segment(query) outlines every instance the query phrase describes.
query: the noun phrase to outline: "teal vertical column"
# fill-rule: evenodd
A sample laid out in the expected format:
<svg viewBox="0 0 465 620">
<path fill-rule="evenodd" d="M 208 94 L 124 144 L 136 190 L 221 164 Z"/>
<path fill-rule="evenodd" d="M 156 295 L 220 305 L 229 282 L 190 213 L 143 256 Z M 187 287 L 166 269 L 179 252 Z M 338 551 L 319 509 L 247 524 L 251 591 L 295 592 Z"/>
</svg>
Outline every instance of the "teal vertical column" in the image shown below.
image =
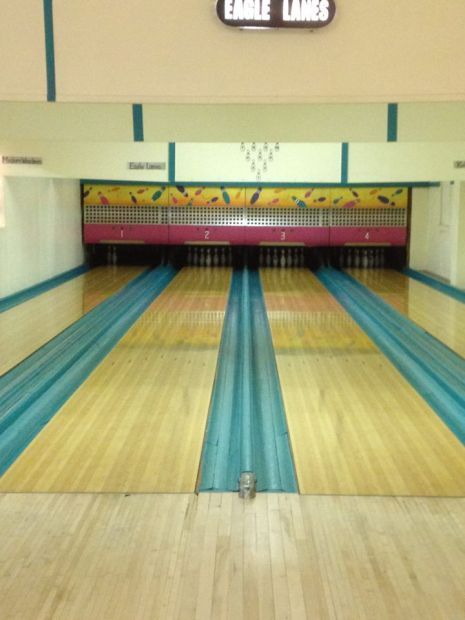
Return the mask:
<svg viewBox="0 0 465 620">
<path fill-rule="evenodd" d="M 132 108 L 133 118 L 133 131 L 134 141 L 138 142 L 139 141 L 144 141 L 143 111 L 143 108 L 141 104 L 133 104 Z"/>
<path fill-rule="evenodd" d="M 398 103 L 388 103 L 387 120 L 387 142 L 396 142 L 398 134 Z"/>
<path fill-rule="evenodd" d="M 349 143 L 342 143 L 341 148 L 341 183 L 346 184 L 348 181 L 348 177 L 349 155 Z"/>
<path fill-rule="evenodd" d="M 55 63 L 54 37 L 53 16 L 53 0 L 43 0 L 44 16 L 46 66 L 47 88 L 47 101 L 51 102 L 56 101 L 56 86 Z"/>
<path fill-rule="evenodd" d="M 170 142 L 169 145 L 169 182 L 174 183 L 176 179 L 176 145 L 174 142 Z"/>
</svg>

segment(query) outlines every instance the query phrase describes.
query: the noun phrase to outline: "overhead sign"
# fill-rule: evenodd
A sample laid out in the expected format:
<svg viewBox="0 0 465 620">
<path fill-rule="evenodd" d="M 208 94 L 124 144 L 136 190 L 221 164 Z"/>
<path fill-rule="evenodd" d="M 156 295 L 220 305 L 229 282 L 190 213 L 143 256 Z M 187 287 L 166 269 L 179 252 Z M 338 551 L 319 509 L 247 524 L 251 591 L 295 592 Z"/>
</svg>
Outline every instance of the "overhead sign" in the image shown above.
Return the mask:
<svg viewBox="0 0 465 620">
<path fill-rule="evenodd" d="M 22 156 L 8 156 L 4 155 L 2 158 L 2 164 L 11 164 L 18 165 L 16 164 L 25 165 L 42 165 L 43 161 L 42 157 Z"/>
<path fill-rule="evenodd" d="M 311 29 L 320 28 L 328 25 L 333 20 L 336 10 L 334 0 L 217 0 L 217 14 L 220 20 L 226 25 L 241 28 L 263 29 L 268 28 L 290 28 Z"/>
</svg>

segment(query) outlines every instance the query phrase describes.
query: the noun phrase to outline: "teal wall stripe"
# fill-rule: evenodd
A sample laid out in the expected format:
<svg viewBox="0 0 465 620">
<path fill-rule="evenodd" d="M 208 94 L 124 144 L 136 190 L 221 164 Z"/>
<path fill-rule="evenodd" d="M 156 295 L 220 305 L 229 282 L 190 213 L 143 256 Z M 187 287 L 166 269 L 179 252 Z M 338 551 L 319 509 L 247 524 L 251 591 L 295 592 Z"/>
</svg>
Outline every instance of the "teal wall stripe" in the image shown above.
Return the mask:
<svg viewBox="0 0 465 620">
<path fill-rule="evenodd" d="M 47 94 L 47 101 L 51 102 L 56 101 L 56 87 L 55 64 L 54 36 L 53 19 L 53 0 L 44 0 L 43 4 L 44 10 L 45 49 L 46 55 Z"/>
<path fill-rule="evenodd" d="M 174 142 L 170 142 L 169 145 L 169 179 L 168 179 L 170 183 L 174 183 L 176 179 L 176 145 Z"/>
<path fill-rule="evenodd" d="M 398 103 L 388 103 L 387 128 L 387 142 L 396 142 L 398 134 Z"/>
<path fill-rule="evenodd" d="M 73 278 L 78 276 L 88 271 L 88 267 L 85 265 L 81 265 L 44 281 L 0 299 L 0 313 L 10 309 L 30 299 L 62 284 Z"/>
<path fill-rule="evenodd" d="M 348 183 L 348 176 L 349 154 L 349 144 L 344 142 L 341 146 L 341 183 L 344 184 Z"/>
<path fill-rule="evenodd" d="M 143 111 L 143 108 L 141 104 L 133 104 L 132 108 L 133 118 L 133 133 L 135 142 L 140 142 L 144 141 Z"/>
</svg>

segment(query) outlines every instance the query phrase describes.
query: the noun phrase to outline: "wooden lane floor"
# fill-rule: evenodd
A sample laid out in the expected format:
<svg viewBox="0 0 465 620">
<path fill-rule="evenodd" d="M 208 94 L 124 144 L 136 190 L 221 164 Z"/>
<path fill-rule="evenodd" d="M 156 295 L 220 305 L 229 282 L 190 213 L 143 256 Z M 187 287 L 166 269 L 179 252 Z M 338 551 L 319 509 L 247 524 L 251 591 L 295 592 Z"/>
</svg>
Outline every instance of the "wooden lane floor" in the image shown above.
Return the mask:
<svg viewBox="0 0 465 620">
<path fill-rule="evenodd" d="M 316 278 L 307 270 L 264 269 L 261 273 L 299 484 L 301 493 L 321 494 L 431 496 L 463 496 L 465 492 L 465 448 Z"/>
<path fill-rule="evenodd" d="M 143 271 L 143 267 L 105 267 L 96 268 L 0 314 L 0 376 L 16 365 L 84 315 L 101 302 L 116 292 Z"/>
<path fill-rule="evenodd" d="M 465 499 L 435 498 L 346 497 L 299 496 L 295 494 L 260 494 L 252 501 L 242 501 L 235 493 L 195 494 L 66 494 L 0 494 L 0 616 L 12 620 L 90 620 L 217 619 L 280 620 L 284 618 L 326 620 L 459 620 L 465 617 L 463 540 L 465 533 Z"/>
<path fill-rule="evenodd" d="M 361 269 L 350 269 L 346 271 L 402 314 L 410 319 L 458 354 L 465 358 L 465 304 L 458 301 L 436 290 L 397 271 L 388 269 L 377 270 Z"/>
<path fill-rule="evenodd" d="M 124 492 L 193 492 L 195 487 L 231 276 L 230 269 L 209 269 L 187 268 L 181 271 L 32 443 L 0 480 L 1 491 Z"/>
</svg>

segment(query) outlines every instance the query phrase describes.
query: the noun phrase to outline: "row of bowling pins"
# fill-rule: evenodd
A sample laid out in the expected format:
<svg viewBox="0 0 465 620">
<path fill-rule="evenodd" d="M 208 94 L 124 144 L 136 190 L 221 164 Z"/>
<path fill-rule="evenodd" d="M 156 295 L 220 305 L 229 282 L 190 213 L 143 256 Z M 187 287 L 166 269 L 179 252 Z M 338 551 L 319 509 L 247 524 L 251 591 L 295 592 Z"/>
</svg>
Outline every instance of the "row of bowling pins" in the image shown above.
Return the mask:
<svg viewBox="0 0 465 620">
<path fill-rule="evenodd" d="M 230 247 L 212 248 L 208 247 L 206 248 L 193 246 L 195 247 L 188 247 L 187 256 L 187 265 L 192 266 L 209 267 L 228 266 L 232 266 L 232 251 Z"/>
<path fill-rule="evenodd" d="M 367 269 L 376 268 L 383 268 L 385 264 L 385 248 L 366 249 L 354 248 L 343 249 L 341 248 L 339 252 L 339 267 L 342 268 L 352 268 L 350 267 Z"/>
<path fill-rule="evenodd" d="M 108 265 L 116 265 L 117 263 L 117 253 L 116 246 L 112 246 L 108 245 L 107 248 L 107 257 L 106 255 Z"/>
<path fill-rule="evenodd" d="M 278 248 L 274 247 L 272 251 L 270 247 L 266 248 L 260 248 L 259 253 L 259 267 L 279 267 L 283 268 L 296 267 L 304 267 L 305 261 L 304 251 L 303 248 L 281 248 L 280 252 L 278 252 Z"/>
</svg>

